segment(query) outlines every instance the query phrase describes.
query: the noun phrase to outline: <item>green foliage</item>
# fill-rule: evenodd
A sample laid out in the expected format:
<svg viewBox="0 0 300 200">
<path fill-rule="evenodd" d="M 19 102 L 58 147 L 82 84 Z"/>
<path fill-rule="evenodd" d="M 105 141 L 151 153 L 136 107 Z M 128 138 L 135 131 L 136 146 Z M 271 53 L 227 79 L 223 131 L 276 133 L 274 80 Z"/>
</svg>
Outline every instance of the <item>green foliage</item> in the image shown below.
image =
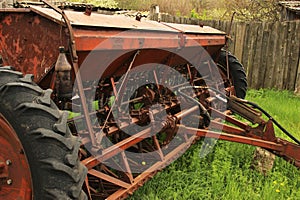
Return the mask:
<svg viewBox="0 0 300 200">
<path fill-rule="evenodd" d="M 202 145 L 201 141 L 192 146 L 183 156 L 159 173 L 136 192 L 128 199 L 137 200 L 144 199 L 148 200 L 173 199 L 179 200 L 194 199 L 223 199 L 227 200 L 235 199 L 250 200 L 289 199 L 300 199 L 300 171 L 293 166 L 282 159 L 277 157 L 272 170 L 266 177 L 255 170 L 250 169 L 251 164 L 255 147 L 247 145 L 223 141 L 218 140 L 213 152 L 202 158 L 199 157 Z M 298 138 L 300 138 L 300 98 L 287 91 L 263 90 L 250 90 L 247 95 L 247 99 L 257 103 L 266 110 L 287 129 Z M 285 136 L 276 128 L 276 134 L 281 137 Z"/>
<path fill-rule="evenodd" d="M 111 96 L 109 99 L 108 106 L 111 107 L 112 107 L 116 99 L 115 96 Z"/>
<path fill-rule="evenodd" d="M 235 12 L 237 14 L 236 18 L 239 20 L 246 21 L 277 21 L 279 18 L 279 12 L 280 8 L 278 5 L 278 0 L 242 0 L 244 1 L 236 0 L 230 0 L 232 1 L 228 1 L 228 6 L 227 13 L 231 13 Z"/>
<path fill-rule="evenodd" d="M 221 20 L 230 20 L 233 13 L 236 12 L 236 20 L 249 21 L 275 21 L 279 19 L 279 11 L 278 0 L 233 0 L 229 1 L 223 0 L 151 0 L 153 1 L 145 0 L 77 0 L 69 0 L 75 2 L 90 3 L 98 6 L 109 7 L 118 7 L 126 9 L 140 10 L 150 10 L 151 5 L 155 4 L 159 5 L 161 12 L 169 13 L 169 14 L 177 16 L 192 16 L 190 17 L 206 20 L 212 19 Z"/>
<path fill-rule="evenodd" d="M 137 110 L 141 109 L 144 105 L 144 103 L 135 103 L 134 105 L 134 109 Z"/>
<path fill-rule="evenodd" d="M 118 4 L 120 8 L 128 9 L 141 10 L 149 10 L 151 5 L 152 5 L 152 2 L 151 1 L 143 0 L 115 0 Z M 153 3 L 155 3 L 154 1 Z"/>
<path fill-rule="evenodd" d="M 177 11 L 175 15 L 178 17 L 182 16 L 181 15 L 180 11 Z"/>
<path fill-rule="evenodd" d="M 191 18 L 195 18 L 199 19 L 200 18 L 199 13 L 196 12 L 195 8 L 191 10 L 190 16 Z"/>
<path fill-rule="evenodd" d="M 208 15 L 209 11 L 205 10 L 202 11 L 202 13 L 203 14 L 197 13 L 195 9 L 192 9 L 190 15 L 191 18 L 194 18 L 204 20 L 210 20 L 214 18 L 210 15 Z"/>
<path fill-rule="evenodd" d="M 94 0 L 97 4 L 98 6 L 105 7 L 113 8 L 118 7 L 118 3 L 116 1 L 112 0 Z"/>
<path fill-rule="evenodd" d="M 70 0 L 70 2 L 86 3 L 91 4 L 95 6 L 103 7 L 114 8 L 118 7 L 118 3 L 114 0 L 87 0 L 89 1 L 85 0 Z"/>
</svg>

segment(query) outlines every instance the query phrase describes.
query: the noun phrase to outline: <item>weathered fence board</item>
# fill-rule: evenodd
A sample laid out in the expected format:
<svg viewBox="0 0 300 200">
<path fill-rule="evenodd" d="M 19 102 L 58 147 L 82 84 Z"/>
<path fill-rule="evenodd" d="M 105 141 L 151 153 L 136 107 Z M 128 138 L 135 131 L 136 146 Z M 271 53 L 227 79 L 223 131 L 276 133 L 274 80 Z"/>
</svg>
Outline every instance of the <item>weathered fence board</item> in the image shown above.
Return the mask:
<svg viewBox="0 0 300 200">
<path fill-rule="evenodd" d="M 275 63 L 276 56 L 273 52 L 277 45 L 278 38 L 278 34 L 274 35 L 273 32 L 277 32 L 279 28 L 279 23 L 271 23 L 269 27 L 270 27 L 269 31 L 268 46 L 268 53 L 266 53 L 265 58 L 264 56 L 266 62 L 264 76 L 264 83 L 262 87 L 269 88 L 275 87 L 273 82 L 275 74 L 275 69 L 276 61 Z"/>
<path fill-rule="evenodd" d="M 237 28 L 235 44 L 235 55 L 241 62 L 243 55 L 243 51 L 245 38 L 246 30 L 246 24 L 244 23 L 237 23 Z"/>
<path fill-rule="evenodd" d="M 264 23 L 263 36 L 262 41 L 262 45 L 261 62 L 260 60 L 261 65 L 259 68 L 259 75 L 258 79 L 259 79 L 258 87 L 265 87 L 265 81 L 267 80 L 271 80 L 271 78 L 267 76 L 268 71 L 267 73 L 266 69 L 268 68 L 268 60 L 270 59 L 267 59 L 269 54 L 271 42 L 270 32 L 272 25 L 273 24 L 268 23 Z M 270 60 L 271 62 L 271 59 Z"/>
<path fill-rule="evenodd" d="M 240 60 L 246 69 L 249 86 L 251 88 L 271 88 L 293 90 L 297 91 L 300 95 L 300 21 L 293 21 L 289 22 L 261 23 L 253 22 L 249 23 L 243 22 L 233 22 L 230 34 L 232 40 L 228 42 L 230 51 Z M 209 21 L 202 21 L 195 19 L 177 17 L 161 14 L 161 21 L 176 23 L 199 24 L 207 25 L 221 30 L 227 32 L 230 26 L 230 22 L 213 20 Z"/>
<path fill-rule="evenodd" d="M 299 58 L 298 65 L 298 69 L 296 77 L 298 78 L 296 78 L 295 93 L 300 94 L 300 60 Z"/>
<path fill-rule="evenodd" d="M 296 23 L 295 26 L 294 36 L 292 38 L 292 49 L 295 49 L 295 51 L 291 51 L 290 59 L 290 63 L 289 65 L 291 68 L 291 80 L 289 87 L 295 88 L 297 79 L 297 72 L 299 67 L 300 55 L 300 23 Z"/>
</svg>

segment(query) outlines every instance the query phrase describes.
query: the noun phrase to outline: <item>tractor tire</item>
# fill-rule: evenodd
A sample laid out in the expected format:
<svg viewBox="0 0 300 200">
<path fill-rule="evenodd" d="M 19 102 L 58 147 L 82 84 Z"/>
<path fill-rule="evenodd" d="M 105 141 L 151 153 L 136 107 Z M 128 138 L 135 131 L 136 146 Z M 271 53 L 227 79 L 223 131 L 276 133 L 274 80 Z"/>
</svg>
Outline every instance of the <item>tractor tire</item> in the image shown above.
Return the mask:
<svg viewBox="0 0 300 200">
<path fill-rule="evenodd" d="M 231 80 L 233 85 L 235 89 L 235 93 L 238 98 L 240 98 L 244 99 L 246 95 L 247 87 L 247 79 L 245 70 L 243 66 L 234 55 L 232 55 L 229 51 L 228 53 L 228 58 L 230 74 Z M 218 62 L 223 71 L 227 72 L 226 55 L 226 51 L 222 49 Z"/>
<path fill-rule="evenodd" d="M 52 90 L 43 90 L 33 82 L 33 75 L 27 75 L 23 76 L 20 72 L 14 71 L 9 67 L 0 67 L 0 113 L 10 125 L 17 135 L 23 147 L 30 170 L 32 186 L 32 199 L 39 200 L 44 199 L 58 200 L 77 199 L 87 199 L 86 194 L 82 191 L 82 186 L 86 176 L 87 170 L 85 166 L 81 164 L 78 158 L 78 153 L 80 145 L 80 139 L 72 135 L 67 125 L 67 113 L 59 110 L 50 97 Z"/>
</svg>

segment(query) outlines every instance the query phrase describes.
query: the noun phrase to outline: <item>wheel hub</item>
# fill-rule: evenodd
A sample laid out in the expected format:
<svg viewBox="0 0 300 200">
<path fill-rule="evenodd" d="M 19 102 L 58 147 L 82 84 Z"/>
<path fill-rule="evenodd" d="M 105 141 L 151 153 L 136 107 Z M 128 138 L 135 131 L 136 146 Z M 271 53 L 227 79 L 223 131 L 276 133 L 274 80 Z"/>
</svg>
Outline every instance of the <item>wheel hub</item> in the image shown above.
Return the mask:
<svg viewBox="0 0 300 200">
<path fill-rule="evenodd" d="M 0 113 L 0 153 L 1 151 L 0 160 L 0 195 L 1 199 L 22 199 L 27 200 L 32 199 L 32 187 L 30 169 L 28 164 L 27 159 L 24 153 L 23 148 L 19 140 L 17 135 L 14 130 Z"/>
</svg>

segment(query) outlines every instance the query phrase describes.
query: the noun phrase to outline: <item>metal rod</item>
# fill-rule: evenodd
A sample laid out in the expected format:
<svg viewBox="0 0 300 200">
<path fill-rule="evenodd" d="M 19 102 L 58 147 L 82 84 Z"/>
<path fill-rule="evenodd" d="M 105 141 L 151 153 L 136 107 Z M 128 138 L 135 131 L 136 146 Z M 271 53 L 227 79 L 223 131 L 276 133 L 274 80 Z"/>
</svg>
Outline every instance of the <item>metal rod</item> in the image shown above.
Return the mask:
<svg viewBox="0 0 300 200">
<path fill-rule="evenodd" d="M 128 162 L 128 159 L 125 153 L 125 151 L 122 151 L 120 157 L 121 155 L 121 159 L 125 168 L 125 172 L 124 172 L 129 179 L 131 184 L 132 182 L 133 184 L 133 179 L 134 179 L 131 171 L 130 166 Z"/>
<path fill-rule="evenodd" d="M 159 82 L 158 81 L 157 75 L 155 70 L 153 70 L 153 73 L 155 81 L 159 95 L 159 97 L 163 97 L 161 95 Z"/>
<path fill-rule="evenodd" d="M 214 138 L 229 141 L 245 144 L 247 144 L 255 146 L 259 146 L 264 148 L 271 149 L 277 151 L 283 151 L 284 147 L 280 144 L 278 144 L 274 142 L 268 141 L 261 139 L 253 138 L 245 136 L 231 134 L 215 132 L 213 131 L 202 129 L 198 129 L 187 127 L 183 125 L 179 125 L 177 126 L 183 129 L 188 133 L 193 134 L 195 134 L 200 137 L 203 137 Z"/>
<path fill-rule="evenodd" d="M 191 128 L 183 125 L 177 125 L 186 132 L 190 134 L 195 135 L 199 137 L 203 137 L 214 138 L 244 144 L 248 144 L 254 146 L 258 146 L 266 149 L 273 150 L 276 155 L 285 159 L 293 163 L 296 167 L 300 168 L 300 146 L 291 142 L 277 138 L 273 141 L 270 141 L 262 137 L 263 138 L 255 138 L 250 135 L 249 136 L 245 135 L 246 136 L 223 133 L 220 133 L 208 130 Z"/>
<path fill-rule="evenodd" d="M 76 46 L 74 37 L 74 33 L 72 27 L 68 18 L 64 12 L 64 11 L 54 6 L 47 1 L 46 0 L 42 0 L 44 3 L 60 14 L 61 14 L 66 24 L 69 34 L 70 44 L 72 63 L 75 74 L 76 75 L 77 85 L 82 106 L 84 115 L 85 115 L 85 120 L 90 136 L 91 141 L 94 148 L 96 146 L 96 142 L 95 137 L 90 118 L 89 111 L 88 111 L 86 99 L 83 87 L 82 82 L 81 76 L 79 72 L 78 62 L 78 58 L 76 50 Z"/>
<path fill-rule="evenodd" d="M 166 166 L 170 163 L 175 160 L 184 152 L 188 149 L 194 140 L 195 140 L 196 136 L 191 136 L 188 141 L 179 145 L 178 147 L 169 153 L 164 157 L 164 161 L 160 161 L 155 163 L 149 168 L 144 172 L 136 177 L 130 188 L 121 188 L 117 191 L 108 197 L 107 200 L 112 200 L 117 199 L 120 197 L 125 196 L 129 193 L 132 192 L 137 189 L 139 184 L 143 184 L 148 179 L 152 178 L 158 171 L 159 170 Z"/>
<path fill-rule="evenodd" d="M 188 73 L 190 78 L 190 84 L 193 84 L 194 85 L 193 77 L 191 71 L 190 66 L 191 65 L 187 64 Z"/>
<path fill-rule="evenodd" d="M 132 67 L 136 58 L 139 53 L 139 49 L 134 55 L 134 56 L 131 62 L 129 67 L 128 68 L 123 80 L 117 93 L 116 92 L 115 100 L 113 102 L 108 114 L 107 115 L 106 119 L 103 126 L 105 128 L 106 125 L 108 121 L 109 117 L 112 112 L 113 108 L 114 107 L 116 103 L 118 98 L 119 98 L 120 92 L 121 91 L 126 80 L 130 70 L 131 70 Z M 103 134 L 103 130 L 102 128 L 99 134 L 98 133 L 99 137 L 97 139 L 97 144 L 101 144 L 102 138 L 103 140 L 104 132 Z M 111 80 L 113 80 L 112 78 Z M 113 86 L 114 88 L 114 85 Z"/>
<path fill-rule="evenodd" d="M 103 150 L 102 154 L 97 156 L 87 158 L 81 162 L 89 169 L 91 169 L 100 163 L 114 156 L 124 150 L 140 142 L 146 138 L 149 137 L 152 129 L 150 128 L 148 128 L 130 137 L 125 139 L 114 145 Z"/>
<path fill-rule="evenodd" d="M 87 158 L 81 162 L 88 168 L 89 169 L 90 169 L 94 167 L 100 163 L 114 156 L 124 150 L 136 144 L 149 137 L 151 132 L 152 131 L 153 131 L 151 127 L 149 127 L 142 131 L 133 135 L 130 137 L 125 139 L 114 145 L 103 150 L 101 155 L 96 156 Z M 176 114 L 175 117 L 178 119 L 180 119 L 199 109 L 198 105 L 193 107 Z"/>
</svg>

